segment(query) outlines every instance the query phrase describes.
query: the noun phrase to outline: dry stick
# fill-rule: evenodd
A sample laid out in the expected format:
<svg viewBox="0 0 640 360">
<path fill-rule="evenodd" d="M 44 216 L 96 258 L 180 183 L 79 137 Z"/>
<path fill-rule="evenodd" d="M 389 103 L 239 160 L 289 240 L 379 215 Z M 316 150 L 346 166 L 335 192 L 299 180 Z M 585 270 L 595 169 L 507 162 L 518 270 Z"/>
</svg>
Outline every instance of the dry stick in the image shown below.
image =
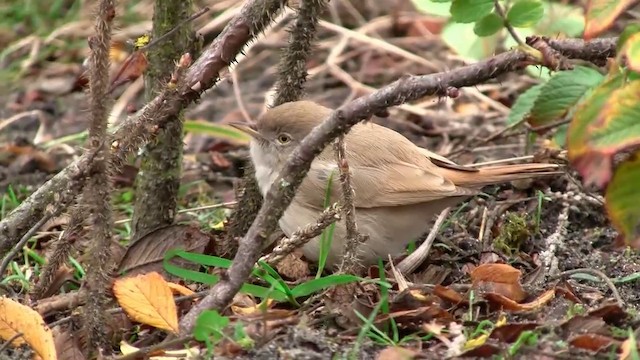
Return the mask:
<svg viewBox="0 0 640 360">
<path fill-rule="evenodd" d="M 200 94 L 211 87 L 217 82 L 220 71 L 228 66 L 250 40 L 265 29 L 271 19 L 279 13 L 284 5 L 285 0 L 250 0 L 245 3 L 240 12 L 225 28 L 215 41 L 210 45 L 187 71 L 185 75 L 185 85 L 175 89 L 167 89 L 146 105 L 136 114 L 130 117 L 118 128 L 113 136 L 112 151 L 119 162 L 124 163 L 126 156 L 135 151 L 155 135 L 158 128 L 162 128 L 170 116 L 176 114 L 189 104 L 199 98 Z M 0 222 L 0 253 L 4 253 L 18 241 L 43 215 L 48 205 L 54 202 L 58 196 L 64 196 L 66 200 L 60 203 L 66 206 L 80 190 L 69 186 L 70 181 L 77 172 L 86 171 L 87 164 L 92 155 L 84 154 L 42 186 Z"/>
<path fill-rule="evenodd" d="M 210 294 L 190 310 L 180 323 L 182 333 L 187 333 L 191 331 L 199 314 L 206 309 L 221 309 L 227 306 L 251 273 L 255 262 L 259 259 L 261 246 L 276 228 L 278 221 L 291 201 L 297 188 L 308 171 L 312 161 L 324 148 L 329 143 L 346 132 L 355 124 L 385 110 L 389 107 L 430 95 L 445 96 L 449 87 L 462 87 L 478 84 L 505 73 L 521 69 L 536 61 L 528 55 L 517 50 L 496 56 L 484 61 L 448 72 L 419 76 L 406 76 L 371 94 L 357 99 L 333 112 L 324 122 L 316 127 L 303 140 L 290 156 L 286 164 L 266 195 L 262 206 L 256 218 L 245 237 L 240 240 L 238 251 L 226 275 L 210 290 Z"/>
<path fill-rule="evenodd" d="M 321 234 L 323 230 L 341 218 L 340 214 L 341 209 L 336 203 L 334 205 L 324 210 L 318 219 L 315 224 L 310 224 L 297 231 L 289 238 L 282 239 L 276 247 L 268 254 L 262 257 L 261 260 L 272 266 L 276 265 L 289 254 L 295 250 Z"/>
<path fill-rule="evenodd" d="M 340 181 L 344 206 L 342 210 L 345 219 L 346 235 L 346 240 L 344 245 L 343 258 L 340 268 L 340 273 L 351 273 L 355 272 L 358 266 L 358 252 L 360 249 L 360 245 L 368 239 L 367 235 L 359 234 L 356 221 L 356 211 L 354 203 L 354 191 L 351 182 L 348 163 L 346 157 L 344 135 L 339 137 L 335 144 L 335 149 L 338 166 L 340 174 Z"/>
<path fill-rule="evenodd" d="M 402 274 L 407 275 L 413 272 L 416 268 L 422 264 L 427 257 L 431 247 L 442 225 L 450 212 L 450 208 L 446 208 L 440 213 L 426 239 L 416 250 L 398 264 L 397 268 Z"/>
</svg>

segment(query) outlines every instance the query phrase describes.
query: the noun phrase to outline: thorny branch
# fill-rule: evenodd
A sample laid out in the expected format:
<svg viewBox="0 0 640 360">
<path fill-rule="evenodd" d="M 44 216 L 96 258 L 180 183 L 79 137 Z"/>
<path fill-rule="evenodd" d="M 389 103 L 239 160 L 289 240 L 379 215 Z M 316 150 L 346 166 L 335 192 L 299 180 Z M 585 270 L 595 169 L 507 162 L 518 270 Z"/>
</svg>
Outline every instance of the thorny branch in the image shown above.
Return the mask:
<svg viewBox="0 0 640 360">
<path fill-rule="evenodd" d="M 318 219 L 315 224 L 310 224 L 294 233 L 290 238 L 285 238 L 268 254 L 262 257 L 261 260 L 264 261 L 270 265 L 274 266 L 296 249 L 301 247 L 308 242 L 321 234 L 323 230 L 341 218 L 341 209 L 336 203 L 334 205 L 324 210 Z"/>
<path fill-rule="evenodd" d="M 181 331 L 187 333 L 191 331 L 199 314 L 206 309 L 221 309 L 228 305 L 250 274 L 255 263 L 259 259 L 261 246 L 275 229 L 278 221 L 291 201 L 297 188 L 305 177 L 313 160 L 331 141 L 344 134 L 355 124 L 390 107 L 427 96 L 446 96 L 448 89 L 476 85 L 505 73 L 523 69 L 526 65 L 537 64 L 536 59 L 532 59 L 529 55 L 516 50 L 498 55 L 487 60 L 446 72 L 420 76 L 410 76 L 404 77 L 368 95 L 357 99 L 333 112 L 323 123 L 315 128 L 301 143 L 291 155 L 267 194 L 264 202 L 256 218 L 245 237 L 240 240 L 239 249 L 225 277 L 211 289 L 209 294 L 188 313 L 181 321 Z"/>
<path fill-rule="evenodd" d="M 368 240 L 368 234 L 360 234 L 357 227 L 354 200 L 354 191 L 351 182 L 348 163 L 346 157 L 346 152 L 344 136 L 340 136 L 335 144 L 336 159 L 338 163 L 338 167 L 340 174 L 339 178 L 341 186 L 343 201 L 343 215 L 345 219 L 346 233 L 346 240 L 344 246 L 343 260 L 340 266 L 340 272 L 346 273 L 355 272 L 358 266 L 358 253 L 361 244 Z"/>
</svg>

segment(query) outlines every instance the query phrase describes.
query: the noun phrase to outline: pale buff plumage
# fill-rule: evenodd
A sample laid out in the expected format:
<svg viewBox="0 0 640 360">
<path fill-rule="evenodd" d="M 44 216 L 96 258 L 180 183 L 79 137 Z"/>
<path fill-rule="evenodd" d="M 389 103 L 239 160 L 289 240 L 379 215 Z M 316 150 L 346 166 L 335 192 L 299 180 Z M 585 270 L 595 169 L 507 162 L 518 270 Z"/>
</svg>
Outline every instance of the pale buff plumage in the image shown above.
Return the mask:
<svg viewBox="0 0 640 360">
<path fill-rule="evenodd" d="M 345 143 L 355 196 L 356 218 L 359 229 L 371 238 L 362 247 L 360 256 L 363 264 L 371 264 L 379 257 L 386 259 L 388 254 L 396 255 L 401 253 L 409 242 L 417 238 L 429 229 L 429 220 L 445 208 L 456 204 L 468 197 L 478 193 L 478 189 L 485 185 L 557 173 L 557 164 L 523 164 L 488 167 L 479 170 L 458 165 L 443 157 L 417 146 L 400 134 L 388 128 L 368 122 L 355 125 L 346 136 Z M 310 101 L 300 101 L 283 104 L 267 111 L 253 127 L 235 125 L 253 136 L 250 147 L 251 158 L 256 170 L 256 179 L 263 195 L 267 192 L 291 152 L 309 132 L 331 114 L 332 110 Z M 323 208 L 327 184 L 331 172 L 335 172 L 331 195 L 332 203 L 341 199 L 335 151 L 332 146 L 328 146 L 313 162 L 309 172 L 280 221 L 280 226 L 287 236 L 304 226 L 315 222 Z M 340 264 L 346 232 L 343 220 L 336 225 L 331 251 L 326 263 L 330 266 Z M 319 237 L 304 246 L 303 251 L 308 260 L 317 261 L 319 252 Z"/>
</svg>

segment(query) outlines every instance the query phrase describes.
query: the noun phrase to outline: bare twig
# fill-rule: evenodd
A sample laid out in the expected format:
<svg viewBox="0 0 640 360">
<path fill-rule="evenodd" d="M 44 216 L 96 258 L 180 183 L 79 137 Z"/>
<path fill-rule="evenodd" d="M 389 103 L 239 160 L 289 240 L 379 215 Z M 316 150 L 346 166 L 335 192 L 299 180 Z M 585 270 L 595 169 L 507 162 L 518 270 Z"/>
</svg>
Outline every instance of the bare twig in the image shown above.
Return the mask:
<svg viewBox="0 0 640 360">
<path fill-rule="evenodd" d="M 340 219 L 341 208 L 336 204 L 323 211 L 315 224 L 310 224 L 294 233 L 290 238 L 284 238 L 271 252 L 260 259 L 273 266 L 277 264 L 289 254 L 295 250 L 321 234 L 323 230 L 335 222 Z"/>
<path fill-rule="evenodd" d="M 527 45 L 520 37 L 517 33 L 514 28 L 511 24 L 507 19 L 504 9 L 498 0 L 494 0 L 494 7 L 498 15 L 503 19 L 503 23 L 505 27 L 513 39 L 521 46 L 525 47 Z"/>
<path fill-rule="evenodd" d="M 346 229 L 346 240 L 344 245 L 343 260 L 340 266 L 340 272 L 345 273 L 354 273 L 358 266 L 358 254 L 361 244 L 368 240 L 368 234 L 359 234 L 356 221 L 356 211 L 354 203 L 354 191 L 351 182 L 351 177 L 346 155 L 344 136 L 340 136 L 336 141 L 335 146 L 336 158 L 340 174 L 340 181 L 344 206 L 342 210 L 344 216 Z"/>
<path fill-rule="evenodd" d="M 411 274 L 416 268 L 422 264 L 427 257 L 431 247 L 442 225 L 446 219 L 451 209 L 447 208 L 440 213 L 428 235 L 424 242 L 412 253 L 404 259 L 397 265 L 397 269 L 403 274 Z"/>
</svg>

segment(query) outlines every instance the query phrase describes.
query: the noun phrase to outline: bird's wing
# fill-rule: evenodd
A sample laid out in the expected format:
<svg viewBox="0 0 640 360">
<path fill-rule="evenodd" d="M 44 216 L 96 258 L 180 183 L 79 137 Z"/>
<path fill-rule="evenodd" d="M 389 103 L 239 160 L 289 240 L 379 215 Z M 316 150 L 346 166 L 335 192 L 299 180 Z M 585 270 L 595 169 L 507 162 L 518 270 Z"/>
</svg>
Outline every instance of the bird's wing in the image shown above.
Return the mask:
<svg viewBox="0 0 640 360">
<path fill-rule="evenodd" d="M 474 195 L 477 191 L 457 186 L 447 179 L 433 172 L 405 163 L 395 163 L 377 167 L 363 166 L 356 163 L 349 163 L 351 180 L 354 191 L 354 206 L 361 208 L 366 208 L 407 205 L 439 200 L 443 198 Z M 322 207 L 325 201 L 328 181 L 333 171 L 330 195 L 330 203 L 338 201 L 342 198 L 338 170 L 335 161 L 329 161 L 315 160 L 307 176 L 303 182 L 297 196 L 302 200 L 317 207 Z"/>
</svg>

